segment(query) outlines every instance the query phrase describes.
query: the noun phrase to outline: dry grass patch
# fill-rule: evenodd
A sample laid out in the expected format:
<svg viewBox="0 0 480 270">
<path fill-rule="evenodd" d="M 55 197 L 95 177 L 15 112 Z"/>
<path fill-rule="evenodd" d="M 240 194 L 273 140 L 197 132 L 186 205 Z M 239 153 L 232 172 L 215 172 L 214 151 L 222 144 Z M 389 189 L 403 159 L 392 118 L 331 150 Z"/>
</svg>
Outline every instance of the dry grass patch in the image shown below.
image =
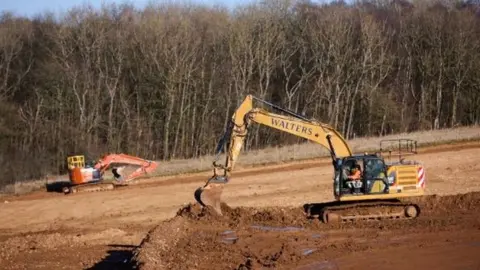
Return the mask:
<svg viewBox="0 0 480 270">
<path fill-rule="evenodd" d="M 381 140 L 406 138 L 418 141 L 418 146 L 423 146 L 462 141 L 476 140 L 480 139 L 480 126 L 472 126 L 449 129 L 445 129 L 407 133 L 403 133 L 380 137 L 365 137 L 349 140 L 348 143 L 354 152 L 360 152 L 377 150 Z M 237 162 L 237 167 L 247 167 L 252 165 L 261 164 L 281 163 L 296 160 L 304 160 L 327 156 L 328 150 L 317 144 L 308 142 L 301 144 L 290 145 L 279 147 L 269 147 L 259 150 L 246 151 L 241 153 Z M 161 162 L 156 176 L 196 172 L 211 170 L 214 157 L 213 155 L 192 159 L 173 160 L 166 162 Z M 223 161 L 225 156 L 221 155 L 220 161 Z"/>
<path fill-rule="evenodd" d="M 463 141 L 480 140 L 480 126 L 476 126 L 464 127 L 407 133 L 403 133 L 380 137 L 366 137 L 349 140 L 348 142 L 353 152 L 373 151 L 378 149 L 381 140 L 405 138 L 416 140 L 419 146 L 423 146 L 441 144 Z M 302 144 L 290 145 L 279 147 L 269 147 L 259 150 L 254 150 L 242 152 L 237 163 L 237 168 L 246 167 L 262 164 L 270 164 L 281 163 L 298 160 L 305 160 L 328 156 L 328 151 L 318 144 L 308 142 Z M 208 171 L 212 169 L 213 154 L 193 159 L 182 159 L 167 161 L 159 161 L 159 166 L 156 172 L 151 176 L 164 176 L 198 172 Z M 6 186 L 0 193 L 9 194 L 22 194 L 37 190 L 44 188 L 46 183 L 68 180 L 68 175 L 61 176 L 51 176 L 46 179 L 24 182 Z M 222 163 L 225 156 L 220 156 Z"/>
</svg>

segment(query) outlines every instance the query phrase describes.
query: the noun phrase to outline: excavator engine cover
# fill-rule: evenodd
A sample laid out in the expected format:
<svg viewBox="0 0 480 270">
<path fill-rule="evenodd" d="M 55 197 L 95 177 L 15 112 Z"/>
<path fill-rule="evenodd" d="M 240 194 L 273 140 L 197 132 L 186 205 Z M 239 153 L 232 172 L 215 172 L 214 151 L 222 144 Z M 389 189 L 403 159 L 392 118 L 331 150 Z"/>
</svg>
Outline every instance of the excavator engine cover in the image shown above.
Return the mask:
<svg viewBox="0 0 480 270">
<path fill-rule="evenodd" d="M 77 168 L 79 167 L 72 169 L 70 172 L 70 179 L 73 184 L 76 185 L 84 184 L 101 180 L 101 175 L 99 170 L 98 169 L 90 168 Z"/>
</svg>

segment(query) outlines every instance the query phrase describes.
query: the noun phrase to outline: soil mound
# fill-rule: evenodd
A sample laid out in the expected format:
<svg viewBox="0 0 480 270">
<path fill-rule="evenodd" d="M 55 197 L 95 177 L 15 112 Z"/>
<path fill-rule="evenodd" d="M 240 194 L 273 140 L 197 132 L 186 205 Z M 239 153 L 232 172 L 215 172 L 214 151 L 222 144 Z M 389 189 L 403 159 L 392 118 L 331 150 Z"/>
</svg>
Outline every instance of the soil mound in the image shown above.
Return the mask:
<svg viewBox="0 0 480 270">
<path fill-rule="evenodd" d="M 423 211 L 427 214 L 431 215 L 440 214 L 444 214 L 445 212 L 458 211 L 463 212 L 467 211 L 471 211 L 480 209 L 480 192 L 473 192 L 469 193 L 460 194 L 452 195 L 446 195 L 442 196 L 436 195 L 431 195 L 418 198 L 416 202 L 420 205 Z"/>
<path fill-rule="evenodd" d="M 256 223 L 271 226 L 283 226 L 284 224 L 297 225 L 303 225 L 306 223 L 305 214 L 302 208 L 287 208 L 273 207 L 259 208 L 241 207 L 233 208 L 224 203 L 221 203 L 222 215 L 217 214 L 211 207 L 203 207 L 196 203 L 194 204 L 189 204 L 181 208 L 177 212 L 176 217 L 181 217 L 193 222 L 202 223 L 217 223 L 226 225 L 230 227 L 237 227 Z"/>
<path fill-rule="evenodd" d="M 221 202 L 221 208 L 223 215 L 219 215 L 213 208 L 209 207 L 203 207 L 197 203 L 191 203 L 179 209 L 176 214 L 177 217 L 183 217 L 190 220 L 201 221 L 224 220 L 225 216 L 229 217 L 235 209 L 230 208 L 227 204 Z"/>
<path fill-rule="evenodd" d="M 340 256 L 346 252 L 358 252 L 379 250 L 399 246 L 408 250 L 422 246 L 451 244 L 472 237 L 480 236 L 480 192 L 447 196 L 426 196 L 412 200 L 419 204 L 422 210 L 421 216 L 415 220 L 367 222 L 334 226 L 306 219 L 303 208 L 290 208 L 270 207 L 261 209 L 246 207 L 233 208 L 223 203 L 222 208 L 223 215 L 219 215 L 209 207 L 203 208 L 197 204 L 190 204 L 180 208 L 174 218 L 159 225 L 149 233 L 135 253 L 134 259 L 139 269 L 262 269 L 266 268 L 287 269 L 309 265 L 326 264 L 333 267 L 327 259 Z M 452 232 L 463 235 L 453 237 Z"/>
<path fill-rule="evenodd" d="M 142 241 L 139 248 L 134 250 L 131 262 L 138 269 L 169 269 L 168 265 L 171 259 L 179 257 L 175 250 L 177 242 L 181 239 L 183 239 L 188 232 L 188 224 L 183 219 L 175 217 L 176 218 L 163 222 L 151 230 Z"/>
</svg>

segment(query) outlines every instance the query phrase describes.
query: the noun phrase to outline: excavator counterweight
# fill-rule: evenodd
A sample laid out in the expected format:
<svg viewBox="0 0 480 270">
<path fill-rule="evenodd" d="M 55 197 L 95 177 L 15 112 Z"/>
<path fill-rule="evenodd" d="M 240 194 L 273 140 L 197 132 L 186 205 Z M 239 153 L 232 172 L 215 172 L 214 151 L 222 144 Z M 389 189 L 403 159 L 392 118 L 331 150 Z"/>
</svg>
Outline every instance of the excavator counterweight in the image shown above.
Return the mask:
<svg viewBox="0 0 480 270">
<path fill-rule="evenodd" d="M 382 218 L 394 217 L 413 218 L 419 214 L 419 207 L 414 204 L 405 204 L 398 202 L 399 198 L 404 198 L 423 195 L 425 186 L 424 167 L 416 161 L 406 162 L 401 157 L 399 162 L 386 164 L 382 156 L 378 154 L 353 154 L 348 144 L 338 131 L 329 125 L 297 114 L 255 97 L 249 94 L 237 109 L 218 144 L 216 150 L 216 157 L 213 163 L 213 175 L 204 186 L 197 189 L 194 194 L 196 201 L 204 207 L 211 207 L 221 216 L 221 197 L 224 187 L 230 180 L 236 162 L 248 132 L 248 127 L 252 122 L 270 127 L 317 143 L 329 151 L 332 161 L 334 172 L 334 189 L 335 205 L 326 205 L 321 208 L 320 215 L 325 222 L 336 220 L 368 219 L 369 217 Z M 380 202 L 385 204 L 385 200 L 397 200 L 394 204 L 389 204 L 391 209 L 384 213 L 367 214 L 348 213 L 348 209 L 369 208 L 374 208 Z M 261 108 L 253 108 L 254 99 L 285 114 L 272 113 Z M 225 164 L 217 164 L 219 156 L 224 149 L 226 154 Z M 309 208 L 306 214 L 313 216 L 313 208 Z M 410 140 L 406 140 L 409 146 L 417 145 Z M 355 178 L 349 174 L 356 174 Z M 393 207 L 398 210 L 392 212 Z"/>
</svg>

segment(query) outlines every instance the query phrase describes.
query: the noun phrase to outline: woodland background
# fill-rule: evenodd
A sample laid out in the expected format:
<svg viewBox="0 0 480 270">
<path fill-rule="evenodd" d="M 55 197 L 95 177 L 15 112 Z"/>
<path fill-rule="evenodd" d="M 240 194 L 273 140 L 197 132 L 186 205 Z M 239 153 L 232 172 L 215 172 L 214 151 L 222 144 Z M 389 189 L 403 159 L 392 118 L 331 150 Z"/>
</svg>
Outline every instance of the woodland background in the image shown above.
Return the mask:
<svg viewBox="0 0 480 270">
<path fill-rule="evenodd" d="M 0 18 L 0 174 L 0 185 L 40 177 L 48 173 L 64 173 L 67 154 L 82 154 L 94 159 L 107 152 L 121 152 L 157 160 L 192 158 L 212 153 L 232 113 L 248 93 L 335 126 L 348 139 L 361 136 L 375 136 L 480 123 L 480 5 L 473 1 L 360 1 L 353 4 L 338 2 L 320 5 L 302 1 L 269 1 L 239 7 L 232 11 L 223 8 L 186 4 L 152 4 L 139 11 L 127 4 L 104 6 L 100 11 L 84 5 L 58 17 L 46 12 L 30 19 L 3 12 Z M 253 128 L 246 145 L 247 149 L 301 142 L 298 138 L 257 125 Z"/>
</svg>

